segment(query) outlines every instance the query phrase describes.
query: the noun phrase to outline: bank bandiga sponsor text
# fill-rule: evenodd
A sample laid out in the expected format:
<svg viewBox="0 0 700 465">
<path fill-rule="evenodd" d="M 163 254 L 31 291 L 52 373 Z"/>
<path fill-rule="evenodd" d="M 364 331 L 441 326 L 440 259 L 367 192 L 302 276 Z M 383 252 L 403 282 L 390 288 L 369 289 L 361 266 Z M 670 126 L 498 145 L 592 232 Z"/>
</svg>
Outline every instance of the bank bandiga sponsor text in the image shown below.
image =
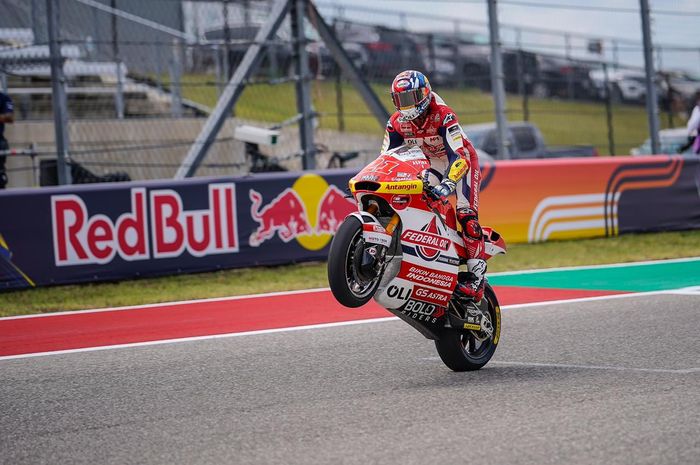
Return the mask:
<svg viewBox="0 0 700 465">
<path fill-rule="evenodd" d="M 66 266 L 92 264 L 106 264 L 112 261 L 117 254 L 124 260 L 129 261 L 178 257 L 186 251 L 194 257 L 238 252 L 239 247 L 236 217 L 235 185 L 230 183 L 208 185 L 208 207 L 201 210 L 185 210 L 179 193 L 171 189 L 159 189 L 148 191 L 148 209 L 146 188 L 132 188 L 130 192 L 130 209 L 119 216 L 114 221 L 104 214 L 89 211 L 81 196 L 74 194 L 53 195 L 51 199 L 53 246 L 56 266 Z"/>
</svg>

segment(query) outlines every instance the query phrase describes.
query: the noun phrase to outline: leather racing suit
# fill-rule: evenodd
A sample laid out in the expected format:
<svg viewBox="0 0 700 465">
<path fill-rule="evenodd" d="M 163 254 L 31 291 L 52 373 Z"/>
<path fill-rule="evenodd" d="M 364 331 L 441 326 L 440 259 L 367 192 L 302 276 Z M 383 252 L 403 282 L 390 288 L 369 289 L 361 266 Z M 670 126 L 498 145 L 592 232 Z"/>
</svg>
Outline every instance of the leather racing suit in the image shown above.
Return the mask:
<svg viewBox="0 0 700 465">
<path fill-rule="evenodd" d="M 467 260 L 478 259 L 486 271 L 483 263 L 484 243 L 478 220 L 480 171 L 477 153 L 473 146 L 462 130 L 454 112 L 437 93 L 432 92 L 430 104 L 420 127 L 414 120 L 404 120 L 398 111 L 391 116 L 387 124 L 382 152 L 407 144 L 419 146 L 427 156 L 431 164 L 431 173 L 440 181 L 446 178 L 456 183 L 457 207 L 457 218 L 462 227 L 466 248 L 466 256 L 460 257 Z"/>
</svg>

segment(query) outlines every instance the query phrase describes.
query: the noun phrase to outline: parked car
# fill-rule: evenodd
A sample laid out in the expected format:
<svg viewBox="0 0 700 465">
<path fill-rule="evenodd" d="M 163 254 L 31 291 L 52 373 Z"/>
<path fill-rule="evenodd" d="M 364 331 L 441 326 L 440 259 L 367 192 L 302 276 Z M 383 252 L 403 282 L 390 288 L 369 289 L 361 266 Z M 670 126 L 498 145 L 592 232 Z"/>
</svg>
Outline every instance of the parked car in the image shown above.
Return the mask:
<svg viewBox="0 0 700 465">
<path fill-rule="evenodd" d="M 700 91 L 700 76 L 695 75 L 682 71 L 665 71 L 660 73 L 664 83 L 666 84 L 670 96 L 678 97 L 685 106 L 691 108 L 694 106 L 695 101 L 694 101 L 696 92 Z"/>
<path fill-rule="evenodd" d="M 306 46 L 309 59 L 309 63 L 310 69 L 315 76 L 337 76 L 340 71 L 339 66 L 323 41 L 314 41 Z M 358 43 L 342 43 L 343 48 L 355 67 L 360 71 L 364 70 L 368 61 L 368 54 L 364 47 Z"/>
<path fill-rule="evenodd" d="M 659 142 L 660 146 L 659 151 L 660 154 L 677 154 L 679 149 L 688 142 L 688 131 L 684 128 L 677 128 L 675 129 L 665 129 L 659 131 Z M 646 139 L 642 145 L 631 150 L 631 155 L 648 155 L 652 154 L 650 139 Z M 692 147 L 689 147 L 682 153 L 687 154 L 692 154 Z"/>
<path fill-rule="evenodd" d="M 547 147 L 544 139 L 538 127 L 530 122 L 513 122 L 508 125 L 506 146 L 507 145 L 511 159 L 570 157 L 584 157 L 597 156 L 598 152 L 593 145 L 580 145 Z M 478 124 L 462 126 L 464 131 L 476 149 L 497 158 L 497 130 L 495 122 Z"/>
<path fill-rule="evenodd" d="M 621 70 L 617 71 L 609 71 L 608 76 L 610 96 L 611 100 L 615 103 L 634 103 L 643 104 L 646 98 L 646 80 L 645 75 L 642 71 Z M 589 74 L 594 87 L 597 98 L 601 99 L 605 99 L 605 78 L 603 70 L 592 70 Z M 663 99 L 667 92 L 666 86 L 663 80 L 658 79 L 656 85 L 656 91 L 659 98 Z"/>
<path fill-rule="evenodd" d="M 357 67 L 370 79 L 377 78 L 384 80 L 393 77 L 404 69 L 426 69 L 425 62 L 418 43 L 411 32 L 380 26 L 375 26 L 346 21 L 337 21 L 334 26 L 336 36 Z M 329 73 L 337 73 L 337 67 L 324 45 L 320 46 L 319 50 L 322 66 Z"/>
<path fill-rule="evenodd" d="M 563 98 L 586 99 L 594 98 L 596 94 L 594 86 L 590 76 L 591 67 L 587 64 L 583 62 L 575 60 L 571 60 L 564 57 L 538 55 L 538 61 L 539 81 L 546 90 L 546 96 L 539 92 L 533 92 L 536 96 L 543 97 L 549 97 L 551 96 Z"/>
<path fill-rule="evenodd" d="M 420 49 L 424 56 L 426 68 L 432 82 L 442 86 L 453 86 L 462 85 L 484 89 L 490 88 L 490 64 L 488 40 L 485 36 L 474 33 L 463 32 L 458 34 L 443 32 L 433 32 L 414 36 L 419 40 Z"/>
</svg>

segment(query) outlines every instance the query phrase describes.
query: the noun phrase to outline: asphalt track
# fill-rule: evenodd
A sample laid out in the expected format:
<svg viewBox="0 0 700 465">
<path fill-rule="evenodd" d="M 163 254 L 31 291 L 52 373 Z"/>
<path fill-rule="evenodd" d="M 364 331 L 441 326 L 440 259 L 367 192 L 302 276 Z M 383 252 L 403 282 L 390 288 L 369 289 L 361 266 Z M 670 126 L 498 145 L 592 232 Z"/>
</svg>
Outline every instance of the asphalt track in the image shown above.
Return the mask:
<svg viewBox="0 0 700 465">
<path fill-rule="evenodd" d="M 248 463 L 274 464 L 357 463 L 631 464 L 698 464 L 700 453 L 700 291 L 689 291 L 653 293 L 503 309 L 503 338 L 492 363 L 476 373 L 452 373 L 437 358 L 433 345 L 404 323 L 395 320 L 311 329 L 5 360 L 0 360 L 0 464 Z"/>
</svg>

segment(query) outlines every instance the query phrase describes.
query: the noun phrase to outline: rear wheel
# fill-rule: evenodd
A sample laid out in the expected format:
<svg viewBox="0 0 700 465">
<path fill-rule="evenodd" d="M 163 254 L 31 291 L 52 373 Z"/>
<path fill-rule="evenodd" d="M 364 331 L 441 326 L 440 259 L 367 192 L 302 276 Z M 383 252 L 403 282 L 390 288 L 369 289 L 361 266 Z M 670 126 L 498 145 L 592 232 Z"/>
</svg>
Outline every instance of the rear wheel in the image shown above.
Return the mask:
<svg viewBox="0 0 700 465">
<path fill-rule="evenodd" d="M 381 279 L 381 272 L 376 271 L 376 267 L 363 267 L 362 262 L 365 251 L 365 244 L 362 233 L 362 225 L 359 219 L 354 216 L 348 216 L 341 225 L 334 237 L 331 244 L 328 259 L 328 278 L 331 291 L 338 302 L 347 307 L 353 308 L 361 306 L 368 302 L 374 295 Z"/>
<path fill-rule="evenodd" d="M 490 285 L 486 284 L 484 298 L 481 303 L 484 317 L 481 321 L 482 330 L 477 331 L 460 329 L 462 328 L 447 329 L 439 339 L 435 341 L 437 351 L 441 359 L 447 367 L 454 371 L 471 371 L 480 369 L 490 360 L 494 353 L 500 338 L 501 323 L 500 308 L 495 295 Z M 458 305 L 454 308 L 450 308 L 450 311 L 457 311 L 460 318 L 466 319 L 469 313 L 467 308 L 462 305 Z"/>
</svg>

